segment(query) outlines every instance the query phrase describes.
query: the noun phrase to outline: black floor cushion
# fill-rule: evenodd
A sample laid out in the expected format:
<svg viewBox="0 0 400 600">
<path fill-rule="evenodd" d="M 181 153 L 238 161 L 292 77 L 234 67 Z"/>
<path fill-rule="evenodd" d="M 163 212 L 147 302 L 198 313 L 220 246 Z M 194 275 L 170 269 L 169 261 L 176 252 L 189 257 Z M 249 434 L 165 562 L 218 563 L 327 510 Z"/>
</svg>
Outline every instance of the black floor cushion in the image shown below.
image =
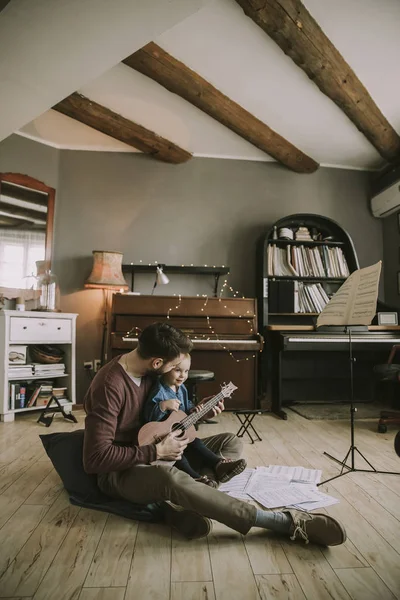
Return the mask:
<svg viewBox="0 0 400 600">
<path fill-rule="evenodd" d="M 84 430 L 77 430 L 73 432 L 65 432 L 43 435 L 39 436 L 47 453 L 65 488 L 69 494 L 71 503 L 84 507 L 112 513 L 131 519 L 150 522 L 156 522 L 163 520 L 163 510 L 161 504 L 140 505 L 123 500 L 116 500 L 105 495 L 97 485 L 97 476 L 85 473 L 83 466 L 83 452 Z"/>
</svg>

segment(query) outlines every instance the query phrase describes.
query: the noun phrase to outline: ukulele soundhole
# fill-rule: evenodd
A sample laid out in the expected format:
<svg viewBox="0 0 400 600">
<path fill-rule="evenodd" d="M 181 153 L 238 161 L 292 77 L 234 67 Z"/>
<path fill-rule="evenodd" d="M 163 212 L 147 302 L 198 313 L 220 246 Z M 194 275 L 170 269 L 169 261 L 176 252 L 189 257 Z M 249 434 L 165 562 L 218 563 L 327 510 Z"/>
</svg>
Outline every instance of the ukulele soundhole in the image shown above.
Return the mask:
<svg viewBox="0 0 400 600">
<path fill-rule="evenodd" d="M 184 436 L 186 431 L 184 427 L 183 427 L 181 423 L 174 423 L 171 429 L 172 432 L 178 433 L 178 437 L 182 437 Z"/>
</svg>

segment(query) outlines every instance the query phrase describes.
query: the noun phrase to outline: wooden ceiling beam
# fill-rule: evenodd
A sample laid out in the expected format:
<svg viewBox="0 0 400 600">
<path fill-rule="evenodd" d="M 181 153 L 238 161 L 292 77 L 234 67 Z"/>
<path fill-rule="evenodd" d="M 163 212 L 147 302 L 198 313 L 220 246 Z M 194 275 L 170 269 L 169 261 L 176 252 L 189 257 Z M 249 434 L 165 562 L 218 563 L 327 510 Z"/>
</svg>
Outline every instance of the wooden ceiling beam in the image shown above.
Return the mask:
<svg viewBox="0 0 400 600">
<path fill-rule="evenodd" d="M 9 5 L 10 0 L 0 0 L 0 13 L 7 5 L 8 3 Z"/>
<path fill-rule="evenodd" d="M 251 18 L 307 75 L 348 117 L 385 159 L 391 162 L 400 157 L 400 137 L 389 123 L 357 76 L 325 34 L 300 0 L 236 0 L 247 16 Z"/>
<path fill-rule="evenodd" d="M 127 144 L 161 161 L 176 164 L 185 162 L 192 157 L 191 153 L 181 148 L 177 145 L 152 131 L 124 117 L 76 92 L 75 92 L 54 106 L 53 109 L 91 127 L 96 130 Z"/>
<path fill-rule="evenodd" d="M 170 91 L 180 96 L 252 144 L 268 154 L 292 170 L 299 173 L 312 173 L 318 168 L 319 164 L 246 110 L 226 96 L 195 72 L 160 48 L 157 44 L 151 42 L 124 60 L 125 64 L 154 80 Z"/>
</svg>

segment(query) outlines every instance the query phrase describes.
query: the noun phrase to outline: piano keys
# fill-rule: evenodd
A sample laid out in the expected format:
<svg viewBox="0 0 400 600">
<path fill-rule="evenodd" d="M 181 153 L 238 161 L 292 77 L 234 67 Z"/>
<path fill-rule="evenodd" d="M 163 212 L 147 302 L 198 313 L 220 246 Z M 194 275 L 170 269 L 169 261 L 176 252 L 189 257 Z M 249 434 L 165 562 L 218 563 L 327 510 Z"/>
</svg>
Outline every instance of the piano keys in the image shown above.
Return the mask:
<svg viewBox="0 0 400 600">
<path fill-rule="evenodd" d="M 198 395 L 204 397 L 218 393 L 223 382 L 232 380 L 239 388 L 226 403 L 226 409 L 236 409 L 257 408 L 258 357 L 263 345 L 263 339 L 257 332 L 257 306 L 255 298 L 232 298 L 176 297 L 114 294 L 111 312 L 111 329 L 108 356 L 110 358 L 136 348 L 139 333 L 147 326 L 157 321 L 169 323 L 184 331 L 193 341 L 194 347 L 192 354 L 192 369 L 205 369 L 215 372 L 215 380 L 199 384 Z"/>
<path fill-rule="evenodd" d="M 311 334 L 297 334 L 299 333 L 285 334 L 281 333 L 281 345 L 283 350 L 288 351 L 292 350 L 313 351 L 349 351 L 349 335 L 336 333 L 330 334 L 315 332 Z M 393 344 L 400 344 L 400 332 L 382 332 L 368 331 L 364 333 L 351 333 L 351 342 L 355 351 L 370 351 L 376 349 L 381 349 L 386 345 L 389 351 Z"/>
<path fill-rule="evenodd" d="M 188 334 L 191 338 L 195 349 L 218 350 L 225 345 L 230 351 L 249 350 L 260 351 L 260 343 L 256 340 L 240 340 L 232 338 L 230 339 L 217 339 L 213 337 L 209 339 L 199 339 Z M 122 342 L 133 344 L 137 345 L 138 337 L 129 337 L 122 335 Z"/>
</svg>

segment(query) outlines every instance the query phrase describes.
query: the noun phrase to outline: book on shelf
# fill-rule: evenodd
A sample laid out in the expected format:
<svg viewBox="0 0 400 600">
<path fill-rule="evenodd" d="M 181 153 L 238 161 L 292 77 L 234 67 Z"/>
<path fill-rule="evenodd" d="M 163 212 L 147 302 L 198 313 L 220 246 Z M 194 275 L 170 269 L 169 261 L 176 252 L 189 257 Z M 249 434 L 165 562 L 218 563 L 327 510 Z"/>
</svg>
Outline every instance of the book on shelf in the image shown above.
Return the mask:
<svg viewBox="0 0 400 600">
<path fill-rule="evenodd" d="M 33 372 L 32 365 L 26 364 L 17 365 L 13 364 L 13 366 L 9 365 L 7 370 L 9 379 L 10 378 L 19 378 L 23 379 L 28 378 L 33 375 Z"/>
<path fill-rule="evenodd" d="M 330 299 L 323 287 L 321 283 L 308 283 L 295 280 L 272 280 L 269 282 L 268 297 L 268 311 L 271 313 L 317 313 L 321 312 Z"/>
<path fill-rule="evenodd" d="M 53 397 L 54 396 L 50 394 L 50 395 L 43 396 L 38 398 L 36 402 L 36 406 L 44 407 L 48 405 Z M 72 403 L 71 402 L 71 400 L 66 397 L 60 397 L 62 398 L 57 398 L 57 400 L 61 406 Z M 52 407 L 56 408 L 57 407 L 56 403 L 52 403 Z"/>
<path fill-rule="evenodd" d="M 26 391 L 27 387 L 24 382 L 20 382 L 16 383 L 10 383 L 9 390 L 9 409 L 12 410 L 24 408 L 26 403 Z"/>
<path fill-rule="evenodd" d="M 37 363 L 33 363 L 33 371 L 35 375 L 51 375 L 53 376 L 63 374 L 65 373 L 65 363 L 47 364 Z"/>
<path fill-rule="evenodd" d="M 56 397 L 63 397 L 65 394 L 67 390 L 67 387 L 53 387 L 53 395 Z"/>
<path fill-rule="evenodd" d="M 269 276 L 275 276 L 329 278 L 347 278 L 350 273 L 342 248 L 338 247 L 319 246 L 311 247 L 300 245 L 297 246 L 289 245 L 283 248 L 279 247 L 275 244 L 271 243 L 268 247 L 267 266 Z"/>
<path fill-rule="evenodd" d="M 36 382 L 32 382 L 28 384 L 27 393 L 27 407 L 40 406 L 45 406 L 51 397 L 53 393 L 53 381 L 42 380 L 40 383 Z"/>
<path fill-rule="evenodd" d="M 68 397 L 67 392 L 67 387 L 54 387 L 53 382 L 51 381 L 44 380 L 39 383 L 35 381 L 27 385 L 27 398 L 26 407 L 45 407 L 50 401 L 52 397 L 56 397 L 61 405 L 72 403 Z"/>
<path fill-rule="evenodd" d="M 310 232 L 308 228 L 304 226 L 300 226 L 295 233 L 295 239 L 297 240 L 308 241 L 312 241 L 313 238 L 311 237 Z"/>
<path fill-rule="evenodd" d="M 14 378 L 29 379 L 29 377 L 38 376 L 52 376 L 54 377 L 66 374 L 65 373 L 65 363 L 59 363 L 52 365 L 37 363 L 32 363 L 30 364 L 24 364 L 16 365 L 18 364 L 9 365 L 7 370 L 9 378 Z"/>
<path fill-rule="evenodd" d="M 41 389 L 41 385 L 35 385 L 37 386 L 32 386 L 28 387 L 29 395 L 27 405 L 27 407 L 31 407 L 35 405 L 36 401 Z"/>
</svg>

